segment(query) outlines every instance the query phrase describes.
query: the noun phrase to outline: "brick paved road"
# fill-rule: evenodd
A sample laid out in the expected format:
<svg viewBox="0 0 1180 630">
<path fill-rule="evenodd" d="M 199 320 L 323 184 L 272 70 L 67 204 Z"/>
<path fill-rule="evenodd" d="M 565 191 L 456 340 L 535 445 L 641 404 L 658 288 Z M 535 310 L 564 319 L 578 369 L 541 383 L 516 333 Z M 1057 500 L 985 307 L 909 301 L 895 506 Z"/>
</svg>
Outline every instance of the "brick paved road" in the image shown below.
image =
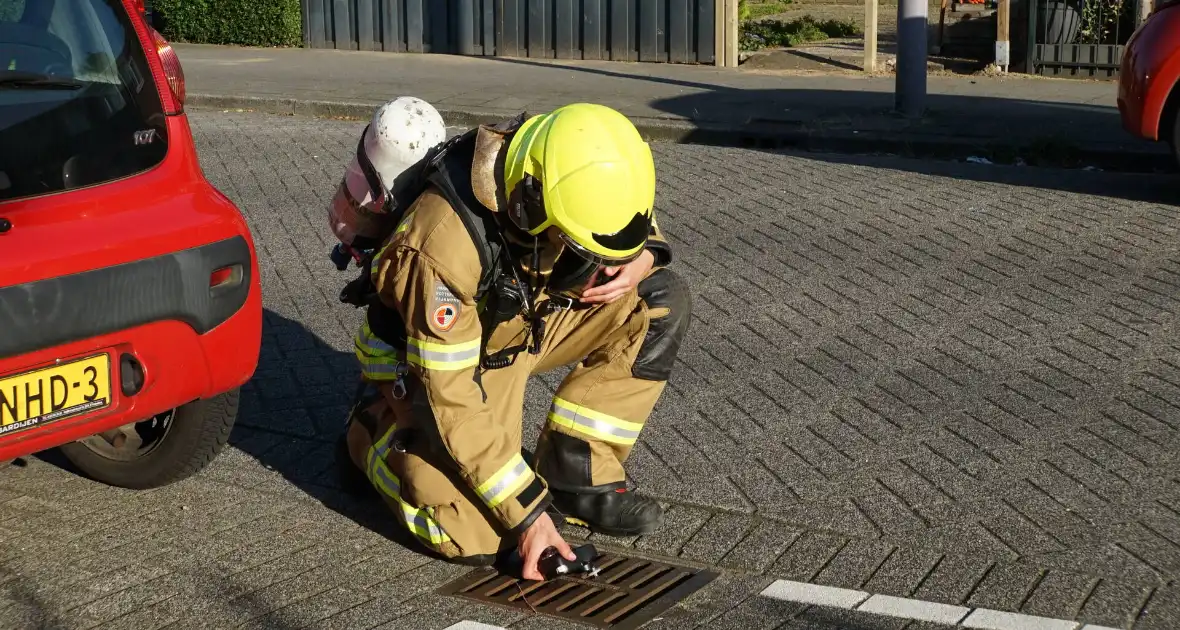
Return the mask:
<svg viewBox="0 0 1180 630">
<path fill-rule="evenodd" d="M 1165 179 L 866 158 L 824 157 L 658 145 L 661 223 L 678 249 L 678 267 L 695 288 L 695 324 L 677 371 L 629 466 L 641 488 L 671 503 L 666 526 L 651 537 L 600 541 L 720 567 L 725 574 L 654 627 L 927 628 L 931 625 L 800 606 L 756 596 L 775 577 L 1128 628 L 1169 628 L 1180 623 L 1180 477 L 1180 369 L 1175 314 L 1180 308 L 1179 211 L 1163 201 L 1173 189 Z M 348 348 L 360 314 L 334 300 L 343 279 L 326 260 L 325 209 L 361 124 L 245 114 L 195 113 L 192 118 L 207 174 L 245 210 L 260 244 L 267 318 L 261 367 L 247 390 L 231 447 L 203 475 L 168 488 L 140 494 L 98 486 L 38 459 L 0 474 L 0 621 L 2 627 L 276 627 L 446 627 L 462 619 L 513 627 L 562 627 L 551 622 L 437 596 L 431 589 L 465 570 L 426 560 L 400 546 L 380 507 L 342 498 L 331 475 L 331 442 L 340 427 L 356 373 Z M 534 439 L 559 374 L 550 374 L 528 392 L 526 439 Z"/>
</svg>

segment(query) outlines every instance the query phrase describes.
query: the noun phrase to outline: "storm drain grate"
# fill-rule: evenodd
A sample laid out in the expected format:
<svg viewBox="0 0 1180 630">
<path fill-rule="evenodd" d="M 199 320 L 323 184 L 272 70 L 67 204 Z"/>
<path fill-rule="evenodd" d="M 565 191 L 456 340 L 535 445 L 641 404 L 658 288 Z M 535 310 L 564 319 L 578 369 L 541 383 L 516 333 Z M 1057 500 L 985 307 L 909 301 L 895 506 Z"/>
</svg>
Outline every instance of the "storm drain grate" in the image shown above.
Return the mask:
<svg viewBox="0 0 1180 630">
<path fill-rule="evenodd" d="M 544 582 L 533 582 L 503 575 L 491 568 L 478 569 L 442 587 L 438 593 L 465 598 L 484 603 L 494 603 L 580 623 L 593 627 L 626 630 L 638 628 L 717 577 L 717 573 L 610 553 L 601 553 L 594 562 L 602 569 L 598 577 L 588 579 L 577 576 L 567 576 Z"/>
</svg>

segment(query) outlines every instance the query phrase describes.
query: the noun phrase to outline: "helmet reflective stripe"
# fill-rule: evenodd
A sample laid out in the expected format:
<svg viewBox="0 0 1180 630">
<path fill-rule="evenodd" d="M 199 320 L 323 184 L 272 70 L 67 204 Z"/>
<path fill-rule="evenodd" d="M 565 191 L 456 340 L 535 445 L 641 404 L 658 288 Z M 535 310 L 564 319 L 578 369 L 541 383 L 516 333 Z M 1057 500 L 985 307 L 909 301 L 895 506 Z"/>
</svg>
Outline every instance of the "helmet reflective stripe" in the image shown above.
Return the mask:
<svg viewBox="0 0 1180 630">
<path fill-rule="evenodd" d="M 509 200 L 509 217 L 521 228 L 534 235 L 555 226 L 575 251 L 592 259 L 615 262 L 631 260 L 641 253 L 647 241 L 655 196 L 655 169 L 650 148 L 627 118 L 609 107 L 591 104 L 573 104 L 530 119 L 513 135 L 505 160 L 505 193 Z M 530 177 L 540 184 L 538 194 L 528 193 L 520 185 L 531 184 Z M 544 212 L 529 211 L 527 205 L 539 203 Z"/>
</svg>

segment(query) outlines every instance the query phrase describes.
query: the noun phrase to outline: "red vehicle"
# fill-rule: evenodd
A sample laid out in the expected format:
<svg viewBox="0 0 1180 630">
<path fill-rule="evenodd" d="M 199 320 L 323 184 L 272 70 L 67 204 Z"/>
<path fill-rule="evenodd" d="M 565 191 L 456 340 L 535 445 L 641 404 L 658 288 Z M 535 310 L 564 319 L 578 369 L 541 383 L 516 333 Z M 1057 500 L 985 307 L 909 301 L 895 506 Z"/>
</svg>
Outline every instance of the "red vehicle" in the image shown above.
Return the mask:
<svg viewBox="0 0 1180 630">
<path fill-rule="evenodd" d="M 84 474 L 113 485 L 143 489 L 177 481 L 203 468 L 224 447 L 236 417 L 239 388 L 253 376 L 260 353 L 262 312 L 258 265 L 253 239 L 239 210 L 203 177 L 184 108 L 185 86 L 181 65 L 168 43 L 145 23 L 141 0 L 6 0 L 0 3 L 0 462 L 56 447 Z"/>
<path fill-rule="evenodd" d="M 1127 42 L 1121 66 L 1118 93 L 1118 105 L 1125 129 L 1136 136 L 1154 141 L 1164 141 L 1170 144 L 1174 154 L 1180 161 L 1180 90 L 1176 87 L 1180 78 L 1180 0 L 1157 0 L 1153 13 Z"/>
</svg>

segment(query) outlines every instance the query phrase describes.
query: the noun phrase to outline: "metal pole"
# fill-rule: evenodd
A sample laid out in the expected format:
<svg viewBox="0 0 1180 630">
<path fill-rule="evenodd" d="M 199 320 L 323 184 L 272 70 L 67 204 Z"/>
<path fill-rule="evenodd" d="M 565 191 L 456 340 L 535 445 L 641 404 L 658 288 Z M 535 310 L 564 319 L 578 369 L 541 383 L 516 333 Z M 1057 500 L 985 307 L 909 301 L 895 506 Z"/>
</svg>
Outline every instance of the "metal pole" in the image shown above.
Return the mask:
<svg viewBox="0 0 1180 630">
<path fill-rule="evenodd" d="M 898 47 L 895 85 L 897 110 L 907 117 L 920 117 L 925 109 L 927 85 L 927 32 L 928 0 L 898 0 Z"/>
</svg>

